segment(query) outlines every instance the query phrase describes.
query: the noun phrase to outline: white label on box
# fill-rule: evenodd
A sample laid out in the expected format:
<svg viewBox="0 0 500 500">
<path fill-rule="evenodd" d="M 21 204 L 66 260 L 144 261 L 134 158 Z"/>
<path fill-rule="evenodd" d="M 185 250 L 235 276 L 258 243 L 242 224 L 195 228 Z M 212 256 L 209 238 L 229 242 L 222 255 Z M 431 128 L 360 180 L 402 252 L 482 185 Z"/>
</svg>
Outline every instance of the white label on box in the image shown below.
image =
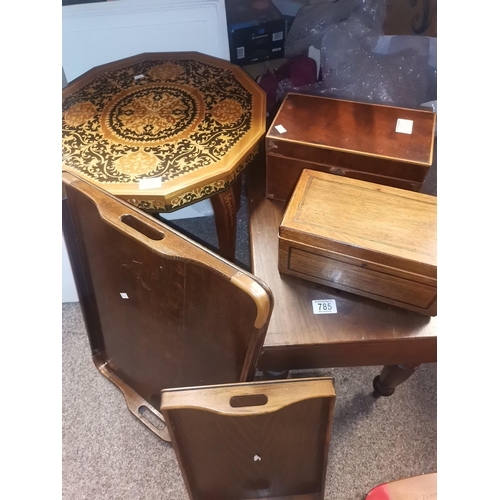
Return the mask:
<svg viewBox="0 0 500 500">
<path fill-rule="evenodd" d="M 326 299 L 322 300 L 312 300 L 313 312 L 315 314 L 333 314 L 337 313 L 336 303 L 335 299 Z"/>
<path fill-rule="evenodd" d="M 273 33 L 272 37 L 272 41 L 278 41 L 283 39 L 283 31 L 279 31 L 281 32 L 277 32 Z"/>
<path fill-rule="evenodd" d="M 280 124 L 275 126 L 276 130 L 281 134 L 286 132 L 287 130 Z"/>
<path fill-rule="evenodd" d="M 235 50 L 237 50 L 237 59 L 241 59 L 245 58 L 245 48 L 243 47 L 239 47 Z"/>
<path fill-rule="evenodd" d="M 144 78 L 144 75 L 143 74 L 139 74 L 139 75 L 134 76 L 135 81 L 136 80 Z"/>
<path fill-rule="evenodd" d="M 120 292 L 120 296 L 124 299 L 128 299 L 129 298 L 127 294 L 122 292 L 121 294 Z"/>
<path fill-rule="evenodd" d="M 397 122 L 396 126 L 396 130 L 395 130 L 397 133 L 412 134 L 413 122 L 413 120 L 402 119 L 398 119 Z"/>
<path fill-rule="evenodd" d="M 148 178 L 140 179 L 139 182 L 139 188 L 140 190 L 149 189 L 160 188 L 162 184 L 162 178 L 160 177 L 154 177 L 152 178 Z"/>
</svg>

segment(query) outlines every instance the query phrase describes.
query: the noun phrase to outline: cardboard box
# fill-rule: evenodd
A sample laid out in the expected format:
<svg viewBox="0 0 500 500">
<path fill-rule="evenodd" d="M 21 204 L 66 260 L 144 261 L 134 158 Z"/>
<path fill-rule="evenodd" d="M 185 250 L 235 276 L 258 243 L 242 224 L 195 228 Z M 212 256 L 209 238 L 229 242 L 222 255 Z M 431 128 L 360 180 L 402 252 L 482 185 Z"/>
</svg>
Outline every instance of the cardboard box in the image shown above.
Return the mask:
<svg viewBox="0 0 500 500">
<path fill-rule="evenodd" d="M 240 65 L 245 65 L 272 59 L 284 58 L 284 47 L 286 32 L 286 20 L 270 0 L 255 2 L 240 0 L 226 0 L 226 8 L 230 54 L 231 62 Z"/>
</svg>

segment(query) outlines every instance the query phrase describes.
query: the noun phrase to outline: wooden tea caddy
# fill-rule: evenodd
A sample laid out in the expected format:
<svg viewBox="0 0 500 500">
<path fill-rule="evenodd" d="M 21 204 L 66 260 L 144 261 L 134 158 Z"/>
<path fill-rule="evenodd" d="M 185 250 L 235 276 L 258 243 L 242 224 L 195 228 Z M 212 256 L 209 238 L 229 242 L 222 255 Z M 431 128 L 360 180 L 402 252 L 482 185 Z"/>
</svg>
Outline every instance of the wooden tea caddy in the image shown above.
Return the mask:
<svg viewBox="0 0 500 500">
<path fill-rule="evenodd" d="M 304 168 L 358 179 L 419 192 L 432 164 L 436 115 L 432 111 L 401 108 L 377 104 L 356 102 L 325 97 L 288 93 L 267 133 L 265 141 L 266 157 L 266 197 L 287 202 Z"/>
<path fill-rule="evenodd" d="M 302 173 L 285 212 L 279 231 L 279 255 L 278 268 L 281 273 L 288 274 L 431 316 L 437 315 L 437 252 L 436 248 L 437 230 L 437 198 L 433 196 L 305 169 Z"/>
</svg>

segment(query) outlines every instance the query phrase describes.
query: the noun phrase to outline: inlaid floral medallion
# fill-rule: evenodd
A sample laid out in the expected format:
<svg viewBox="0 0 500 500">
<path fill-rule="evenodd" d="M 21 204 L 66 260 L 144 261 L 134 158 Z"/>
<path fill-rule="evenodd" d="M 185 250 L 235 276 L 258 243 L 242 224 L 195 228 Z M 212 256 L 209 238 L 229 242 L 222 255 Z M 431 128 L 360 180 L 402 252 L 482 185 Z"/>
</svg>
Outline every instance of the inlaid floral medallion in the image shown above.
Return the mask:
<svg viewBox="0 0 500 500">
<path fill-rule="evenodd" d="M 203 96 L 195 90 L 188 87 L 160 85 L 154 84 L 125 90 L 107 104 L 102 112 L 100 125 L 104 137 L 109 140 L 132 145 L 160 145 L 172 140 L 187 137 L 196 127 L 204 116 L 204 107 Z"/>
<path fill-rule="evenodd" d="M 170 182 L 184 177 L 194 180 L 197 195 L 190 187 L 190 180 L 183 189 L 179 188 L 169 193 L 178 201 L 182 197 L 196 201 L 228 187 L 234 179 L 235 170 L 240 168 L 246 155 L 251 153 L 257 141 L 265 130 L 264 94 L 248 77 L 242 76 L 243 69 L 232 70 L 232 65 L 217 59 L 192 53 L 187 57 L 164 57 L 155 59 L 153 54 L 123 60 L 123 66 L 113 63 L 91 71 L 92 78 L 83 76 L 76 85 L 70 84 L 63 94 L 62 111 L 62 151 L 63 167 L 123 196 L 133 194 L 137 205 L 143 197 L 138 190 L 139 180 L 151 177 L 161 177 L 162 185 L 168 187 Z M 197 174 L 206 179 L 206 188 L 200 185 Z M 176 209 L 168 200 L 163 200 L 170 209 Z M 131 187 L 130 194 L 123 191 L 127 185 Z M 209 175 L 209 169 L 213 169 L 214 175 Z"/>
</svg>

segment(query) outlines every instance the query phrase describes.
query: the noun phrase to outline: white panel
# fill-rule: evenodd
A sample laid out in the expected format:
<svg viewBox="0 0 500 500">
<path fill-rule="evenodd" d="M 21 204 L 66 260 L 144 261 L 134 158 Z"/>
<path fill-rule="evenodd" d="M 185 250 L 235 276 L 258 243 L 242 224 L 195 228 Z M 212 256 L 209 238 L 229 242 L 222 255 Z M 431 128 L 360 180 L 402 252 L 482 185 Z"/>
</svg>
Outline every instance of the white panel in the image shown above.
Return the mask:
<svg viewBox="0 0 500 500">
<path fill-rule="evenodd" d="M 62 302 L 77 302 L 79 301 L 70 263 L 66 245 L 63 237 L 62 242 Z"/>
<path fill-rule="evenodd" d="M 229 60 L 229 52 L 225 6 L 224 0 L 116 0 L 106 2 L 66 6 L 62 7 L 62 43 L 63 85 L 96 66 L 127 57 L 147 52 L 195 51 Z M 63 256 L 63 302 L 78 301 L 76 290 L 65 244 L 63 240 L 62 252 Z M 196 217 L 210 215 L 212 211 L 209 201 L 202 205 L 177 211 L 172 218 Z"/>
<path fill-rule="evenodd" d="M 62 58 L 64 71 L 69 82 L 95 66 L 145 52 L 196 51 L 224 59 L 229 60 L 229 53 L 225 7 L 224 0 L 118 0 L 107 2 L 64 6 L 62 20 Z"/>
</svg>

